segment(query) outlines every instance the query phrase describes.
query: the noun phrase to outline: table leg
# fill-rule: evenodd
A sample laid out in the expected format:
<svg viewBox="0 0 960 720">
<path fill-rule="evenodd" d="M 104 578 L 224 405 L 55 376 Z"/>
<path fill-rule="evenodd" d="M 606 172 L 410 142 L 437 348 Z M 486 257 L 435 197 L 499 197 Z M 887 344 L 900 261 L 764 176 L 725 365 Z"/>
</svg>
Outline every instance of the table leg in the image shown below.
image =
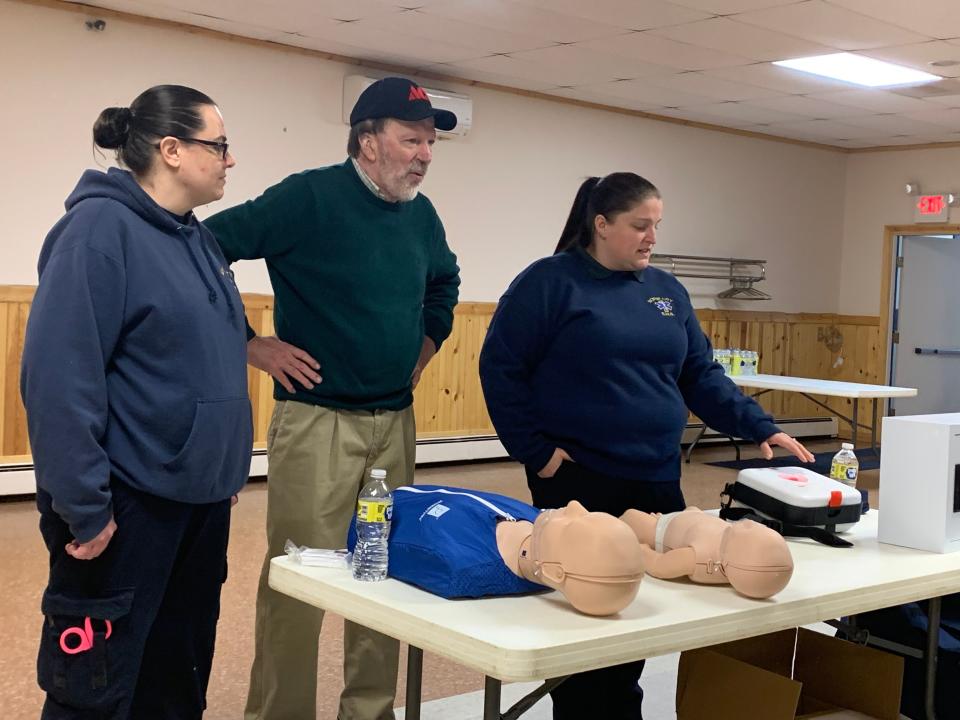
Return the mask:
<svg viewBox="0 0 960 720">
<path fill-rule="evenodd" d="M 406 701 L 405 716 L 406 720 L 420 720 L 421 712 L 422 670 L 423 653 L 422 649 L 409 645 L 408 650 L 406 685 Z"/>
<path fill-rule="evenodd" d="M 878 450 L 876 441 L 877 433 L 877 424 L 878 420 L 877 416 L 878 412 L 878 398 L 874 398 L 872 406 L 871 442 L 871 448 L 875 456 L 878 455 Z"/>
<path fill-rule="evenodd" d="M 692 442 L 689 446 L 686 452 L 685 457 L 685 462 L 689 464 L 693 450 L 705 434 L 707 428 L 705 422 L 702 427 L 698 430 L 697 434 Z"/>
<path fill-rule="evenodd" d="M 853 398 L 853 409 L 851 422 L 852 432 L 851 442 L 855 449 L 857 440 L 857 434 L 859 425 L 858 421 L 859 415 L 859 398 Z"/>
<path fill-rule="evenodd" d="M 501 716 L 500 712 L 501 692 L 501 681 L 497 679 L 488 676 L 485 678 L 484 701 L 483 720 L 500 720 Z"/>
<path fill-rule="evenodd" d="M 927 720 L 936 720 L 935 699 L 936 681 L 941 613 L 941 597 L 929 599 L 928 606 L 928 624 L 927 639 L 925 651 L 925 678 L 924 685 L 925 713 Z"/>
</svg>

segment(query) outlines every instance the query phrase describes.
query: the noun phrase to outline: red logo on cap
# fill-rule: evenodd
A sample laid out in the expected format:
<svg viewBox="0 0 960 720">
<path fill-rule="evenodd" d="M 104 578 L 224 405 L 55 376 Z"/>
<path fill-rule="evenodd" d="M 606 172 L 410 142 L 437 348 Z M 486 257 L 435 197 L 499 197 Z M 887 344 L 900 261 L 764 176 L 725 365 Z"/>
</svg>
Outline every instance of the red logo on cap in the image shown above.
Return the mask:
<svg viewBox="0 0 960 720">
<path fill-rule="evenodd" d="M 428 96 L 426 92 L 423 88 L 415 86 L 411 86 L 409 92 L 408 101 L 413 101 L 420 100 L 429 102 Z"/>
</svg>

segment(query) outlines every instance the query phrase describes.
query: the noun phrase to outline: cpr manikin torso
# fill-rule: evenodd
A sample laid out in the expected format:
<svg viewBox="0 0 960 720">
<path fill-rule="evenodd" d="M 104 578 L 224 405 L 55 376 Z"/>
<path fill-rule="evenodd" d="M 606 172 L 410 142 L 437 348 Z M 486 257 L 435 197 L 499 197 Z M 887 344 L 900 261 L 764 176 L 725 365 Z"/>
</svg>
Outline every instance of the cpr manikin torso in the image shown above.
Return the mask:
<svg viewBox="0 0 960 720">
<path fill-rule="evenodd" d="M 662 516 L 633 510 L 628 511 L 620 518 L 632 528 L 641 544 L 646 572 L 655 577 L 666 578 L 687 577 L 695 582 L 713 584 L 730 583 L 740 594 L 757 598 L 770 597 L 784 588 L 792 575 L 793 561 L 784 538 L 771 529 L 749 520 L 731 523 L 691 507 L 682 512 Z"/>
</svg>

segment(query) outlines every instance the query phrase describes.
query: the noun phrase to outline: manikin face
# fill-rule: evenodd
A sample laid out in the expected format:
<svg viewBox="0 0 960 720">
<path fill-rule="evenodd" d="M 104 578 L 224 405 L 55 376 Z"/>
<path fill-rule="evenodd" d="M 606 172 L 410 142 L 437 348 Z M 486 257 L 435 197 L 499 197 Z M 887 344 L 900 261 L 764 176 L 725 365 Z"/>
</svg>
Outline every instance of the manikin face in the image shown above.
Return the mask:
<svg viewBox="0 0 960 720">
<path fill-rule="evenodd" d="M 180 141 L 179 151 L 181 160 L 177 176 L 191 202 L 192 207 L 203 205 L 223 198 L 227 170 L 237 163 L 228 151 L 224 157 L 222 148 L 204 144 L 199 142 Z M 220 143 L 227 143 L 223 120 L 218 107 L 211 105 L 205 105 L 198 108 L 205 124 L 202 128 L 191 135 L 191 139 Z"/>
<path fill-rule="evenodd" d="M 367 135 L 361 140 L 361 151 L 368 163 L 367 173 L 390 201 L 409 201 L 416 197 L 432 158 L 432 148 L 436 140 L 433 117 L 414 122 L 389 119 L 380 133 Z"/>
<path fill-rule="evenodd" d="M 614 516 L 603 513 L 590 513 L 574 500 L 563 509 L 542 512 L 534 524 L 531 546 L 536 575 L 541 583 L 561 591 L 576 609 L 590 615 L 609 615 L 620 611 L 634 599 L 644 573 L 640 545 L 630 527 Z"/>
<path fill-rule="evenodd" d="M 663 204 L 660 198 L 650 197 L 629 209 L 610 218 L 598 214 L 594 219 L 594 241 L 587 250 L 598 262 L 609 270 L 620 271 L 635 271 L 644 269 L 649 263 L 652 250 L 656 242 L 657 228 L 662 218 Z"/>
</svg>

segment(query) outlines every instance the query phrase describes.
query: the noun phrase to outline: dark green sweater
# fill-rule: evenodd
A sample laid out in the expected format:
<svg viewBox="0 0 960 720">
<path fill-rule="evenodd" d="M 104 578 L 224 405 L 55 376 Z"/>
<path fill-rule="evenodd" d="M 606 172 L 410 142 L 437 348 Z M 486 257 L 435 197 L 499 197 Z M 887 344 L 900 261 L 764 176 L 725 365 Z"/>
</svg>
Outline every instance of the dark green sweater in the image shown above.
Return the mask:
<svg viewBox="0 0 960 720">
<path fill-rule="evenodd" d="M 320 364 L 323 381 L 310 390 L 299 387 L 293 396 L 275 381 L 274 397 L 339 408 L 399 410 L 412 403 L 411 377 L 425 335 L 439 346 L 450 333 L 460 279 L 456 258 L 447 245 L 443 226 L 431 202 L 421 194 L 410 202 L 390 203 L 377 198 L 363 183 L 349 159 L 343 164 L 293 174 L 255 199 L 212 216 L 204 223 L 215 235 L 228 261 L 265 258 L 275 296 L 274 325 L 279 338 L 309 352 Z"/>
</svg>

